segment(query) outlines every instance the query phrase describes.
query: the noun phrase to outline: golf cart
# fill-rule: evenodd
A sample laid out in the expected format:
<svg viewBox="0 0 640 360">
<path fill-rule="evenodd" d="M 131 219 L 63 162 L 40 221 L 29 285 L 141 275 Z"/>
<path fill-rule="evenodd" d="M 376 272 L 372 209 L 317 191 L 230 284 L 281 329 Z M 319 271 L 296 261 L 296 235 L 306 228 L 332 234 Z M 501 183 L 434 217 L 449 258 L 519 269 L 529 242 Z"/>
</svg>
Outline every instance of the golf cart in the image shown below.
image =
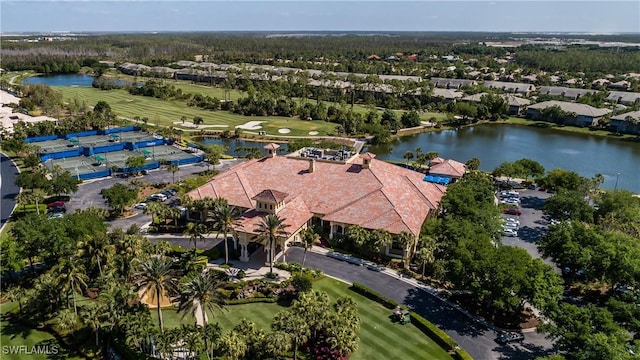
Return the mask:
<svg viewBox="0 0 640 360">
<path fill-rule="evenodd" d="M 402 310 L 398 307 L 394 309 L 393 318 L 394 321 L 398 322 L 403 325 L 410 323 L 410 315 L 408 310 Z"/>
</svg>

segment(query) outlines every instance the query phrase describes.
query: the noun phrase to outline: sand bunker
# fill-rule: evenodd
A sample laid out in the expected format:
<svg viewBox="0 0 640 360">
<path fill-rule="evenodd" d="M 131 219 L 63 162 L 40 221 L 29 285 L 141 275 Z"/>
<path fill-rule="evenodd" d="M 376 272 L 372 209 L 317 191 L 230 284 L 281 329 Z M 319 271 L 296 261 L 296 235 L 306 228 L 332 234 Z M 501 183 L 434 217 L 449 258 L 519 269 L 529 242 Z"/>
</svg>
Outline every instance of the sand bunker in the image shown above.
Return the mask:
<svg viewBox="0 0 640 360">
<path fill-rule="evenodd" d="M 287 128 L 282 128 L 277 131 L 282 134 L 286 134 L 291 132 L 291 130 Z"/>
<path fill-rule="evenodd" d="M 181 121 L 174 121 L 173 124 L 186 127 L 193 128 L 226 128 L 229 126 L 227 125 L 196 125 L 192 122 L 186 121 L 184 123 Z"/>
<path fill-rule="evenodd" d="M 138 295 L 140 298 L 141 303 L 142 303 L 153 309 L 157 308 L 157 299 L 152 295 L 153 289 L 145 293 L 143 288 L 138 291 Z M 172 305 L 171 299 L 167 296 L 166 291 L 161 295 L 160 304 L 161 308 L 166 307 Z"/>
<path fill-rule="evenodd" d="M 18 104 L 20 100 L 19 98 L 9 93 L 4 91 L 0 91 L 0 104 L 9 104 L 11 103 Z"/>
<path fill-rule="evenodd" d="M 317 131 L 310 131 L 308 134 L 312 136 L 318 135 L 320 133 Z"/>
<path fill-rule="evenodd" d="M 236 126 L 236 128 L 242 129 L 245 130 L 258 130 L 262 128 L 263 127 L 259 125 L 265 121 L 250 121 L 246 123 L 241 125 Z"/>
</svg>

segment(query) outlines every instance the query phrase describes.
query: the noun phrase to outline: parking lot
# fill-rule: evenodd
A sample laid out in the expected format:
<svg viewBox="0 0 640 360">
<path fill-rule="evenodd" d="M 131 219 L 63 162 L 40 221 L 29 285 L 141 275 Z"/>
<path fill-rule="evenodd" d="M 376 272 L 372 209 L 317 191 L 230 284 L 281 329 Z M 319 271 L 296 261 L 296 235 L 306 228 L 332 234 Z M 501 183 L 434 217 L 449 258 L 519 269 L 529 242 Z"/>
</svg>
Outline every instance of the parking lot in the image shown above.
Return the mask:
<svg viewBox="0 0 640 360">
<path fill-rule="evenodd" d="M 87 182 L 80 185 L 77 192 L 71 196 L 70 200 L 66 205 L 69 213 L 90 207 L 108 208 L 108 206 L 100 194 L 101 190 L 112 186 L 117 183 L 126 183 L 131 179 L 124 179 L 111 177 Z M 133 224 L 141 226 L 149 222 L 151 217 L 142 214 L 142 210 L 139 210 L 139 214 L 130 218 L 122 219 L 118 219 L 110 222 L 109 226 L 113 228 L 121 228 L 126 229 Z M 140 180 L 152 183 L 159 182 L 171 182 L 173 177 L 171 173 L 164 169 L 152 170 L 146 175 L 140 178 Z M 175 176 L 176 182 L 183 178 L 206 170 L 206 166 L 190 165 L 185 166 L 181 166 Z M 241 161 L 235 159 L 233 160 L 222 160 L 220 165 L 212 167 L 222 172 Z"/>
<path fill-rule="evenodd" d="M 525 249 L 533 258 L 542 258 L 537 248 L 536 243 L 540 238 L 548 229 L 549 222 L 544 216 L 541 209 L 545 199 L 549 198 L 552 194 L 536 190 L 520 190 L 520 207 L 521 215 L 505 215 L 505 217 L 512 217 L 518 219 L 520 223 L 516 237 L 503 236 L 502 241 L 503 245 L 516 246 Z M 556 267 L 549 259 L 544 262 Z"/>
</svg>

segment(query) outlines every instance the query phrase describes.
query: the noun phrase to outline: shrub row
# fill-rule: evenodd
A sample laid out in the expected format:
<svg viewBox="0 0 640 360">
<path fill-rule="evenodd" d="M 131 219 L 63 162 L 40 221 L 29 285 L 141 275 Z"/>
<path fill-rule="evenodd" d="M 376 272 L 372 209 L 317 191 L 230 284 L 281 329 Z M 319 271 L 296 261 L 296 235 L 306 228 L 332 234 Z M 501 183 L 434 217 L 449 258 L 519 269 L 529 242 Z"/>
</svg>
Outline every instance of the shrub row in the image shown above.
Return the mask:
<svg viewBox="0 0 640 360">
<path fill-rule="evenodd" d="M 452 357 L 457 360 L 473 360 L 473 357 L 469 354 L 463 349 L 461 348 L 457 348 L 454 353 Z"/>
<path fill-rule="evenodd" d="M 399 304 L 395 301 L 386 297 L 379 293 L 359 283 L 354 282 L 350 289 L 372 300 L 377 302 L 390 309 L 396 308 Z"/>
<path fill-rule="evenodd" d="M 278 298 L 262 297 L 256 297 L 254 298 L 241 299 L 231 300 L 225 300 L 225 305 L 236 305 L 254 303 L 273 303 L 277 302 Z"/>
<path fill-rule="evenodd" d="M 440 346 L 448 351 L 456 349 L 457 344 L 450 336 L 430 322 L 425 319 L 421 316 L 414 312 L 410 312 L 411 321 L 413 325 L 414 325 L 433 340 Z"/>
</svg>

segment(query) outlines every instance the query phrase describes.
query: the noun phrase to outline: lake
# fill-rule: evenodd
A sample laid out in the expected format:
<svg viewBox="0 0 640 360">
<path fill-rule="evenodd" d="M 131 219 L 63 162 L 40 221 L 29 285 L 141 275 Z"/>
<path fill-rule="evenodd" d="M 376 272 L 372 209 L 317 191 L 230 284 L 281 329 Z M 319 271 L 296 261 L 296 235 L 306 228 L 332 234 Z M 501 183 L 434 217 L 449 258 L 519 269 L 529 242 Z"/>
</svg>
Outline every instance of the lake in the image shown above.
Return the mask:
<svg viewBox="0 0 640 360">
<path fill-rule="evenodd" d="M 43 76 L 35 76 L 27 78 L 22 81 L 22 85 L 41 84 L 51 86 L 87 87 L 91 87 L 94 79 L 94 77 L 86 74 L 57 74 L 59 75 Z M 111 81 L 120 86 L 128 85 L 128 83 L 122 80 L 114 79 Z"/>
<path fill-rule="evenodd" d="M 481 170 L 491 171 L 502 162 L 528 158 L 538 161 L 548 170 L 559 168 L 574 171 L 585 177 L 592 177 L 599 172 L 606 178 L 602 188 L 613 189 L 618 181 L 617 187 L 640 194 L 640 143 L 628 142 L 619 140 L 532 127 L 499 124 L 501 125 L 483 125 L 455 130 L 447 130 L 411 135 L 400 138 L 389 144 L 381 146 L 368 146 L 367 149 L 383 160 L 405 161 L 403 156 L 406 151 L 414 151 L 419 147 L 423 152 L 436 151 L 442 157 L 464 162 L 473 157 L 479 158 Z M 229 154 L 236 156 L 245 154 L 237 152 L 237 148 L 251 146 L 262 148 L 264 144 L 249 141 L 224 139 L 205 139 L 204 143 L 224 144 L 229 147 Z M 286 150 L 286 144 L 281 144 L 281 149 Z"/>
<path fill-rule="evenodd" d="M 381 146 L 369 146 L 368 150 L 376 154 L 379 159 L 388 160 L 405 161 L 403 156 L 406 151 L 414 151 L 420 147 L 422 152 L 437 151 L 442 158 L 450 158 L 463 162 L 475 157 L 480 158 L 480 169 L 490 171 L 503 162 L 529 158 L 539 162 L 548 170 L 559 168 L 574 171 L 585 177 L 592 177 L 599 172 L 605 176 L 605 182 L 602 187 L 613 189 L 618 181 L 617 187 L 640 193 L 640 143 L 629 142 L 606 138 L 525 126 L 503 125 L 474 126 L 457 130 L 447 130 L 411 135 L 400 138 L 390 144 Z"/>
</svg>

